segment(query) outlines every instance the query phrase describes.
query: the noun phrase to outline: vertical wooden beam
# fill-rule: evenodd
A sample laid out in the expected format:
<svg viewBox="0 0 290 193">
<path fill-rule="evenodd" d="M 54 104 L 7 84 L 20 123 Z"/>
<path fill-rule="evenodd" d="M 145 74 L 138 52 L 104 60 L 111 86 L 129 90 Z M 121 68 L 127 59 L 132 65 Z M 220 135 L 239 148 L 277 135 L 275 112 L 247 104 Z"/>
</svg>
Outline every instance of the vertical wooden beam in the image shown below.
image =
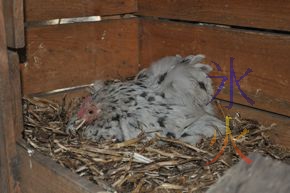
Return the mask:
<svg viewBox="0 0 290 193">
<path fill-rule="evenodd" d="M 14 116 L 13 111 L 14 97 L 11 97 L 12 94 L 11 89 L 11 82 L 9 78 L 9 70 L 7 48 L 5 32 L 5 26 L 3 13 L 4 12 L 0 11 L 0 92 L 0 154 L 0 193 L 19 193 L 20 191 L 18 180 L 18 174 L 17 169 L 18 161 L 17 157 L 15 140 L 14 129 Z M 3 10 L 3 2 L 4 1 L 0 0 L 0 10 Z"/>
<path fill-rule="evenodd" d="M 23 4 L 23 0 L 3 0 L 3 7 L 5 23 L 6 36 L 7 46 L 11 48 L 23 48 L 25 44 L 24 31 L 24 21 Z"/>
<path fill-rule="evenodd" d="M 14 130 L 16 141 L 22 137 L 23 126 L 23 122 L 22 101 L 21 81 L 20 74 L 19 57 L 16 52 L 8 51 L 8 55 L 9 73 L 9 78 L 11 87 L 10 88 L 11 91 L 12 109 L 13 116 Z"/>
</svg>

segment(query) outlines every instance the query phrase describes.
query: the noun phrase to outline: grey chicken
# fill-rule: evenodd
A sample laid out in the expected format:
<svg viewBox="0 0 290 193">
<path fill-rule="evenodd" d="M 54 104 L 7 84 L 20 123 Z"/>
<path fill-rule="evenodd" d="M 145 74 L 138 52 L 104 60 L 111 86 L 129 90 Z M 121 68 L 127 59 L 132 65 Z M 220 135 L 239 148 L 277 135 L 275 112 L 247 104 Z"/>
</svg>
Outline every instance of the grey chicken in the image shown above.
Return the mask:
<svg viewBox="0 0 290 193">
<path fill-rule="evenodd" d="M 213 109 L 211 104 L 207 104 L 211 99 L 213 92 L 211 79 L 206 76 L 213 69 L 208 65 L 199 63 L 204 59 L 204 55 L 191 55 L 184 58 L 180 56 L 171 56 L 163 58 L 151 65 L 148 69 L 144 69 L 138 73 L 134 80 L 113 83 L 107 85 L 102 81 L 95 81 L 93 94 L 85 99 L 80 106 L 77 114 L 72 116 L 67 126 L 67 132 L 76 132 L 81 126 L 83 137 L 95 141 L 111 139 L 122 141 L 137 137 L 142 131 L 150 138 L 157 133 L 163 136 L 172 137 L 193 144 L 199 142 L 201 138 L 213 135 L 215 129 L 219 129 L 223 134 L 225 131 L 225 126 L 223 122 L 215 117 Z"/>
</svg>

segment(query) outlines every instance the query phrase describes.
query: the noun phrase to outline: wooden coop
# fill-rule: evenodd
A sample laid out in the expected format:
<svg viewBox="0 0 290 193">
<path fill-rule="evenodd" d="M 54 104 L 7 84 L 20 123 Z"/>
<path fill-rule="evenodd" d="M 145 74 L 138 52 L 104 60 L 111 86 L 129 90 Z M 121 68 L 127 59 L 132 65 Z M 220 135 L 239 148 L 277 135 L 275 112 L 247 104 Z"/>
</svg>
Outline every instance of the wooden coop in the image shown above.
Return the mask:
<svg viewBox="0 0 290 193">
<path fill-rule="evenodd" d="M 290 2 L 286 1 L 228 0 L 216 1 L 178 0 L 101 0 L 69 0 L 0 0 L 0 6 L 0 112 L 0 192 L 15 193 L 90 193 L 102 191 L 102 188 L 62 167 L 49 158 L 37 152 L 30 154 L 22 138 L 23 124 L 21 99 L 25 96 L 37 96 L 57 99 L 65 93 L 74 93 L 78 95 L 83 87 L 98 79 L 119 79 L 132 76 L 155 60 L 165 56 L 179 54 L 183 56 L 200 53 L 206 55 L 206 63 L 210 64 L 214 69 L 212 74 L 230 77 L 230 58 L 234 57 L 234 68 L 237 78 L 242 76 L 249 67 L 253 71 L 240 81 L 241 88 L 255 103 L 251 106 L 234 85 L 234 106 L 229 110 L 223 107 L 224 113 L 234 116 L 237 111 L 244 116 L 253 118 L 265 125 L 277 124 L 270 132 L 270 137 L 273 142 L 290 148 L 290 61 L 288 57 L 290 50 Z M 230 88 L 228 84 L 218 96 L 221 106 L 226 106 L 230 100 Z M 218 63 L 223 71 L 218 71 L 212 61 Z M 221 79 L 214 79 L 216 88 L 220 83 Z"/>
</svg>

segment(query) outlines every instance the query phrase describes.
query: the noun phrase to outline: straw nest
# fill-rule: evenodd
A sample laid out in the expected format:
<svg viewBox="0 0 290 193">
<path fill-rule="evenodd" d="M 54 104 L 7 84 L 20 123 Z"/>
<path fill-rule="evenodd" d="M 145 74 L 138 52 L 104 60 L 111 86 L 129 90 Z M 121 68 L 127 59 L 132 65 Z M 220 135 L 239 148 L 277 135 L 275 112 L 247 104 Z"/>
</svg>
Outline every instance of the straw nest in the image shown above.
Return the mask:
<svg viewBox="0 0 290 193">
<path fill-rule="evenodd" d="M 130 192 L 134 193 L 141 192 L 204 192 L 224 174 L 226 170 L 236 163 L 241 159 L 233 147 L 230 140 L 221 157 L 215 162 L 206 166 L 207 162 L 211 160 L 220 152 L 225 136 L 218 136 L 215 143 L 210 139 L 205 139 L 195 146 L 184 143 L 174 139 L 157 136 L 149 141 L 144 140 L 144 135 L 140 134 L 138 138 L 119 143 L 108 141 L 104 141 L 100 143 L 93 143 L 84 139 L 79 135 L 69 135 L 64 132 L 67 121 L 70 113 L 74 111 L 80 100 L 78 99 L 66 101 L 64 96 L 63 100 L 60 104 L 45 99 L 35 98 L 23 98 L 24 110 L 24 121 L 25 125 L 24 138 L 30 146 L 40 152 L 50 157 L 60 164 L 78 174 L 96 183 L 108 192 Z M 289 151 L 271 143 L 267 134 L 271 127 L 268 128 L 261 125 L 256 121 L 248 119 L 243 119 L 238 116 L 231 120 L 231 130 L 234 137 L 239 135 L 246 127 L 250 132 L 243 137 L 235 139 L 235 143 L 240 150 L 246 155 L 251 152 L 258 152 L 289 163 Z"/>
</svg>

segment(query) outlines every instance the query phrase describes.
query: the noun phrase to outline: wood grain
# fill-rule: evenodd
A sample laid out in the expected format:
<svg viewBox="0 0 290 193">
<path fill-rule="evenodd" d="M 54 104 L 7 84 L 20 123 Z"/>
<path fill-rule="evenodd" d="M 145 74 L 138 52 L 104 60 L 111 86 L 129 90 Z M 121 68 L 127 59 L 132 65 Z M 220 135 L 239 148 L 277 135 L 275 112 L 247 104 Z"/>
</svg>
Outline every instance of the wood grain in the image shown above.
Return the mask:
<svg viewBox="0 0 290 193">
<path fill-rule="evenodd" d="M 11 95 L 11 101 L 13 101 L 12 106 L 13 104 L 13 120 L 15 132 L 15 136 L 16 140 L 22 138 L 23 124 L 22 105 L 22 98 L 21 83 L 20 76 L 19 59 L 18 54 L 15 52 L 9 51 L 8 54 L 9 72 L 9 76 L 12 94 Z"/>
<path fill-rule="evenodd" d="M 131 13 L 136 12 L 137 8 L 136 0 L 104 0 L 100 1 L 94 0 L 47 0 L 43 1 L 37 0 L 25 0 L 25 9 L 26 21 L 37 21 L 54 19 L 65 18 L 84 17 L 88 16 L 111 15 L 118 14 Z"/>
<path fill-rule="evenodd" d="M 18 180 L 17 171 L 15 167 L 18 161 L 17 156 L 15 144 L 15 138 L 14 131 L 15 129 L 13 109 L 14 99 L 11 95 L 12 94 L 11 83 L 9 72 L 8 57 L 6 44 L 5 29 L 4 17 L 2 12 L 0 12 L 0 91 L 1 89 L 0 96 L 0 155 L 0 192 L 15 193 L 20 193 L 19 185 Z M 0 3 L 0 10 L 3 10 L 3 5 L 1 0 Z"/>
<path fill-rule="evenodd" d="M 17 148 L 20 158 L 19 171 L 20 169 L 20 180 L 21 189 L 23 193 L 82 193 L 92 193 L 101 192 L 103 189 L 94 184 L 83 177 L 78 176 L 67 169 L 58 164 L 50 158 L 47 157 L 37 152 L 36 152 L 30 157 L 26 149 L 18 145 Z M 25 142 L 19 142 L 23 144 Z"/>
<path fill-rule="evenodd" d="M 210 0 L 202 0 L 204 1 L 196 0 L 161 0 L 157 1 L 153 0 L 138 0 L 138 14 L 145 16 L 152 16 L 164 18 L 176 19 L 210 23 L 223 24 L 237 26 L 244 26 L 249 27 L 282 30 L 290 31 L 290 14 L 289 16 L 290 5 L 290 1 L 280 0 L 275 1 L 269 0 L 265 0 L 262 2 L 258 0 L 246 0 L 242 1 L 236 0 L 221 0 L 214 2 Z"/>
<path fill-rule="evenodd" d="M 134 19 L 114 20 L 110 20 L 99 22 L 61 25 L 30 28 L 27 31 L 27 51 L 28 63 L 23 66 L 22 71 L 22 81 L 24 94 L 28 94 L 42 92 L 68 87 L 90 83 L 97 79 L 102 79 L 119 78 L 134 75 L 138 70 L 138 21 L 135 17 Z"/>
<path fill-rule="evenodd" d="M 254 71 L 251 73 L 240 82 L 241 88 L 251 99 L 255 101 L 254 107 L 290 116 L 290 92 L 289 88 L 290 80 L 290 61 L 287 56 L 290 51 L 290 36 L 271 33 L 258 33 L 254 31 L 236 30 L 228 28 L 224 28 L 196 25 L 177 22 L 171 22 L 148 19 L 142 19 L 140 61 L 141 65 L 146 66 L 152 62 L 164 56 L 180 54 L 184 56 L 190 54 L 194 54 L 201 53 L 207 56 L 206 63 L 210 63 L 214 68 L 212 75 L 226 75 L 229 79 L 230 61 L 230 57 L 234 57 L 234 68 L 237 79 L 245 73 L 249 67 Z M 250 105 L 239 93 L 235 84 L 234 86 L 235 90 L 234 97 L 234 102 L 241 104 Z M 229 100 L 229 81 L 227 81 L 225 87 L 218 97 L 225 100 Z M 223 72 L 219 73 L 211 61 L 217 62 L 222 68 Z M 222 79 L 214 79 L 216 87 L 220 85 Z"/>
<path fill-rule="evenodd" d="M 24 27 L 24 21 L 23 4 L 23 0 L 3 0 L 4 9 L 3 9 L 5 21 L 5 28 L 7 36 L 6 35 L 7 46 L 11 48 L 22 48 L 25 46 Z"/>
</svg>

